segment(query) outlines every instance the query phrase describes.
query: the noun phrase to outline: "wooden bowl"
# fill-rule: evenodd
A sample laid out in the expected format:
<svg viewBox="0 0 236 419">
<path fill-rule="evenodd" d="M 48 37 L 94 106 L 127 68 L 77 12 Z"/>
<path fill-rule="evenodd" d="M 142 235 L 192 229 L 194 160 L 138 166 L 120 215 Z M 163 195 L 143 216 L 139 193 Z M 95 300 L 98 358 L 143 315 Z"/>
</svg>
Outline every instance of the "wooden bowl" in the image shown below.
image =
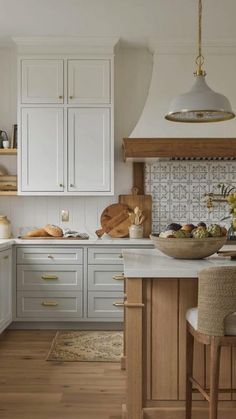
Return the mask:
<svg viewBox="0 0 236 419">
<path fill-rule="evenodd" d="M 179 259 L 201 259 L 209 256 L 217 252 L 226 242 L 227 236 L 218 237 L 200 238 L 159 238 L 161 237 L 151 235 L 150 237 L 152 240 L 156 248 L 166 255 Z"/>
</svg>

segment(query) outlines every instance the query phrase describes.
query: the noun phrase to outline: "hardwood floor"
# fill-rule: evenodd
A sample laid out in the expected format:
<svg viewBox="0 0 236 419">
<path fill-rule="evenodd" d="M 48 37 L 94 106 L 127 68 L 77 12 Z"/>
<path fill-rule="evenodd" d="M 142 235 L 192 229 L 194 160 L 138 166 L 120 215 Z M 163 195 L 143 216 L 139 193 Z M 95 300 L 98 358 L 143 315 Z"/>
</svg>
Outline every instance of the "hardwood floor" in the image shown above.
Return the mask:
<svg viewBox="0 0 236 419">
<path fill-rule="evenodd" d="M 48 352 L 56 331 L 15 331 L 11 330 L 3 333 L 0 337 L 0 419 L 121 419 L 121 406 L 125 398 L 125 372 L 120 370 L 120 365 L 116 363 L 103 363 L 57 362 L 45 361 Z"/>
</svg>

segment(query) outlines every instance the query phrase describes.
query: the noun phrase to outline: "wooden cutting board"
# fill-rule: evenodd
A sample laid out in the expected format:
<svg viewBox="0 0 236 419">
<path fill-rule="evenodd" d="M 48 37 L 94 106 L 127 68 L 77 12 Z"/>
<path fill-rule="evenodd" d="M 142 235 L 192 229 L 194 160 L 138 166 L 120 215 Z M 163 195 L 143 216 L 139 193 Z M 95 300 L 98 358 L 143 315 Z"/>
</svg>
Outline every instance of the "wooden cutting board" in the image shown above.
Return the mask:
<svg viewBox="0 0 236 419">
<path fill-rule="evenodd" d="M 135 207 L 139 207 L 143 212 L 145 216 L 145 220 L 143 225 L 144 227 L 144 237 L 149 237 L 152 231 L 152 196 L 150 195 L 138 195 L 138 191 L 137 187 L 132 189 L 132 194 L 128 195 L 120 195 L 119 198 L 119 202 L 122 204 L 126 204 L 130 209 L 134 210 Z"/>
<path fill-rule="evenodd" d="M 111 237 L 118 238 L 127 237 L 129 233 L 128 227 L 130 226 L 130 221 L 128 211 L 128 206 L 124 204 L 113 204 L 105 208 L 101 215 L 101 226 L 102 228 L 96 231 L 97 236 L 100 237 L 105 233 L 109 234 Z"/>
</svg>

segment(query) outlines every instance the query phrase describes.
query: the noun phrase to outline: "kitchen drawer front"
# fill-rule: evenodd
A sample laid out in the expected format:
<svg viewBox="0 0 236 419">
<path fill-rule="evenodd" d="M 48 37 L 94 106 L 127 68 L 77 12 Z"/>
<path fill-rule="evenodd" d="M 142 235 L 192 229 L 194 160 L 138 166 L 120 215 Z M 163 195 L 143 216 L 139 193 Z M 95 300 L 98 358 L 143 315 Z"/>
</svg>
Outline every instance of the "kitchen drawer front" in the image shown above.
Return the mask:
<svg viewBox="0 0 236 419">
<path fill-rule="evenodd" d="M 83 313 L 82 292 L 71 292 L 67 291 L 63 292 L 59 291 L 17 291 L 17 317 L 32 318 L 36 317 L 39 318 L 69 318 L 82 317 Z"/>
<path fill-rule="evenodd" d="M 88 290 L 95 291 L 123 291 L 124 287 L 124 280 L 122 280 L 122 276 L 123 268 L 121 265 L 88 265 Z"/>
<path fill-rule="evenodd" d="M 107 320 L 112 319 L 118 319 L 123 320 L 123 307 L 116 307 L 112 304 L 115 302 L 120 301 L 122 302 L 124 298 L 123 292 L 96 292 L 88 291 L 88 318 L 103 318 Z"/>
<path fill-rule="evenodd" d="M 17 249 L 17 264 L 32 264 L 36 263 L 53 265 L 56 264 L 83 264 L 83 249 L 69 248 L 62 248 L 44 247 L 39 248 L 33 247 L 28 248 L 26 247 L 22 247 Z"/>
<path fill-rule="evenodd" d="M 36 265 L 17 265 L 17 290 L 29 290 L 65 290 L 70 291 L 75 290 L 82 290 L 83 286 L 83 267 L 80 265 L 56 265 L 52 266 Z"/>
<path fill-rule="evenodd" d="M 92 248 L 88 249 L 88 263 L 91 264 L 118 264 L 123 265 L 122 248 L 100 248 L 99 246 L 96 248 Z"/>
</svg>

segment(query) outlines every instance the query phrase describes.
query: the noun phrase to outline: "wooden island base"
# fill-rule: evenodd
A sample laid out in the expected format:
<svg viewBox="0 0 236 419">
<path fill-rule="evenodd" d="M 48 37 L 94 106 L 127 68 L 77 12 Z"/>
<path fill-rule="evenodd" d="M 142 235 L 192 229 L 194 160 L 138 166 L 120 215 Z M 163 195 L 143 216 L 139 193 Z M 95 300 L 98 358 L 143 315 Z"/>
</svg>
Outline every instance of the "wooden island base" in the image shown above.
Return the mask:
<svg viewBox="0 0 236 419">
<path fill-rule="evenodd" d="M 186 279 L 160 278 L 127 278 L 126 283 L 126 291 L 127 299 L 125 303 L 125 342 L 127 378 L 127 401 L 123 408 L 122 419 L 184 419 L 185 415 L 184 405 L 185 391 L 186 324 L 185 319 L 186 310 L 197 305 L 197 294 L 198 280 L 193 278 Z M 236 385 L 236 348 L 224 347 L 222 351 L 220 376 L 219 419 L 236 419 L 236 393 L 232 392 Z M 196 378 L 206 389 L 209 385 L 208 349 L 202 345 L 195 343 L 194 354 L 194 373 Z M 193 419 L 208 419 L 208 403 L 203 400 L 201 395 L 196 392 L 193 396 L 194 401 L 193 408 Z"/>
</svg>

